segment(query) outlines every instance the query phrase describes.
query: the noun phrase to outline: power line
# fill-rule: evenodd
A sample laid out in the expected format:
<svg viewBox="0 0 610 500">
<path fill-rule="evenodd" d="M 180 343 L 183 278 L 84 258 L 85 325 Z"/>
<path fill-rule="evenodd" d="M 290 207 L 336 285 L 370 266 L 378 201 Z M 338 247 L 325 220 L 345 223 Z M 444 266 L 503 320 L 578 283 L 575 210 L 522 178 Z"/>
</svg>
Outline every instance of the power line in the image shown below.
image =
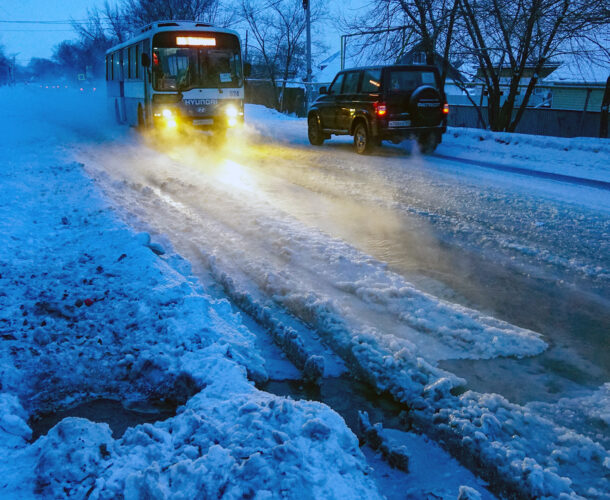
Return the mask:
<svg viewBox="0 0 610 500">
<path fill-rule="evenodd" d="M 0 32 L 74 32 L 74 29 L 10 29 L 0 28 Z"/>
<path fill-rule="evenodd" d="M 25 25 L 38 25 L 61 26 L 66 25 L 73 26 L 75 25 L 86 26 L 93 21 L 88 19 L 86 20 L 48 21 L 24 20 L 0 20 L 0 24 Z M 107 27 L 111 27 L 111 22 L 100 18 L 99 23 Z"/>
<path fill-rule="evenodd" d="M 88 22 L 88 19 L 82 20 L 0 20 L 0 23 L 17 24 L 68 24 Z"/>
</svg>

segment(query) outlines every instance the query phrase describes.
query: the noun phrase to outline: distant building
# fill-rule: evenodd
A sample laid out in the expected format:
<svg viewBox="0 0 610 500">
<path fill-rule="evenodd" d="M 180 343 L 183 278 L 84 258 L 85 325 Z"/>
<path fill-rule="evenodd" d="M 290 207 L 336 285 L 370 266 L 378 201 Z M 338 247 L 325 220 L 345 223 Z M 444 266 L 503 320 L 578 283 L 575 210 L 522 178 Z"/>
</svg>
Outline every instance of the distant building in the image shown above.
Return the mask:
<svg viewBox="0 0 610 500">
<path fill-rule="evenodd" d="M 399 57 L 396 62 L 397 64 L 420 65 L 428 64 L 425 51 L 421 43 L 416 43 L 410 50 Z M 462 81 L 463 77 L 460 72 L 453 63 L 450 62 L 447 69 L 447 81 Z M 433 64 L 438 68 L 440 73 L 442 73 L 444 66 L 444 57 L 436 52 L 434 54 L 434 60 Z"/>
<path fill-rule="evenodd" d="M 600 111 L 607 79 L 610 75 L 610 64 L 599 64 L 593 61 L 572 56 L 564 59 L 557 69 L 543 79 L 539 85 L 541 93 L 545 91 L 552 95 L 551 107 L 554 109 Z"/>
</svg>

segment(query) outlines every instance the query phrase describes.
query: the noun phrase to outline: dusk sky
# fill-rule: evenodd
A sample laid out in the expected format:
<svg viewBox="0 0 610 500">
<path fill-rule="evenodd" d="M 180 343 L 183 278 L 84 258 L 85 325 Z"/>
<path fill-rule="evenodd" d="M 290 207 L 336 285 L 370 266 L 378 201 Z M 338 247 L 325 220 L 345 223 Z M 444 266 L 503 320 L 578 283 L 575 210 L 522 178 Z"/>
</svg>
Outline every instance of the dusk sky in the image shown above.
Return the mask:
<svg viewBox="0 0 610 500">
<path fill-rule="evenodd" d="M 32 57 L 51 57 L 54 46 L 66 39 L 73 39 L 75 35 L 70 23 L 70 19 L 83 20 L 87 18 L 87 10 L 97 6 L 103 6 L 105 0 L 0 0 L 0 45 L 4 46 L 7 55 L 16 55 L 18 64 L 26 65 Z M 327 4 L 346 12 L 358 5 L 366 4 L 366 0 L 346 0 L 338 2 L 332 0 Z M 331 30 L 326 30 L 327 37 L 326 44 L 331 47 L 339 47 L 339 34 Z M 45 23 L 33 23 L 33 21 Z"/>
<path fill-rule="evenodd" d="M 74 38 L 74 32 L 69 24 L 70 19 L 82 20 L 86 18 L 88 8 L 103 5 L 103 0 L 1 0 L 0 5 L 0 44 L 3 45 L 8 55 L 16 54 L 19 64 L 26 64 L 31 57 L 50 57 L 54 46 L 64 40 Z M 13 21 L 45 21 L 49 24 L 17 23 Z M 64 24 L 49 23 L 63 20 Z M 8 23 L 4 21 L 12 21 Z"/>
</svg>

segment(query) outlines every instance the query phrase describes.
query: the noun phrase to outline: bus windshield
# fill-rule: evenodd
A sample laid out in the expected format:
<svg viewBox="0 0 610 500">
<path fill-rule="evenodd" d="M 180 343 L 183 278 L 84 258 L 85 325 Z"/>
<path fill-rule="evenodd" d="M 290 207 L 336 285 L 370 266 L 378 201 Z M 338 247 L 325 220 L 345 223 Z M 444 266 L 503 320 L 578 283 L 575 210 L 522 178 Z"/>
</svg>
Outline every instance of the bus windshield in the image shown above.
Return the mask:
<svg viewBox="0 0 610 500">
<path fill-rule="evenodd" d="M 207 47 L 176 47 L 176 35 L 170 36 L 164 33 L 162 39 L 158 34 L 153 45 L 152 70 L 152 82 L 155 90 L 164 91 L 183 91 L 195 88 L 234 88 L 243 86 L 242 66 L 238 41 L 236 37 L 216 36 L 215 46 Z"/>
</svg>

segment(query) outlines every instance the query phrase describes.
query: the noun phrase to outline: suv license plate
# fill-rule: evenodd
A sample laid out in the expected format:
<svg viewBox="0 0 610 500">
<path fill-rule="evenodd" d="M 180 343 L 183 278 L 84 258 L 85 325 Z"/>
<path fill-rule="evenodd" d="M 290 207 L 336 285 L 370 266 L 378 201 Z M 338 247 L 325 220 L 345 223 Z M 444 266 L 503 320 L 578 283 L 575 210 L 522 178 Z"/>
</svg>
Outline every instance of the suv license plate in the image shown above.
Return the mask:
<svg viewBox="0 0 610 500">
<path fill-rule="evenodd" d="M 388 126 L 389 128 L 408 127 L 412 124 L 410 120 L 404 120 L 402 121 L 390 121 L 388 122 Z"/>
<path fill-rule="evenodd" d="M 213 125 L 214 123 L 213 119 L 195 119 L 193 122 L 194 125 Z"/>
</svg>

